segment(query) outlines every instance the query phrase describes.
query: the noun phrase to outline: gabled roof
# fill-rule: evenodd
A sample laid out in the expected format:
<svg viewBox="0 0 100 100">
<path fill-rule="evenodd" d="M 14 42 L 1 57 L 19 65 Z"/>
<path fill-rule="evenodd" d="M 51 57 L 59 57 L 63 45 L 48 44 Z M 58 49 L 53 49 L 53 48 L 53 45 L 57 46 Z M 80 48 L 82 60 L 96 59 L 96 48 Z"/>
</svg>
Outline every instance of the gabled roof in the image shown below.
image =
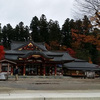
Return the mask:
<svg viewBox="0 0 100 100">
<path fill-rule="evenodd" d="M 57 52 L 47 51 L 49 52 L 44 52 L 49 56 L 50 56 L 54 57 L 53 61 L 73 61 L 74 59 L 74 58 L 70 56 L 67 52 Z"/>
<path fill-rule="evenodd" d="M 36 43 L 32 41 L 19 42 L 17 42 L 13 41 L 11 44 L 11 50 L 17 50 L 23 47 L 24 47 L 30 43 L 31 43 L 35 46 L 44 51 L 48 51 L 47 50 L 45 46 L 45 43 Z"/>
<path fill-rule="evenodd" d="M 88 62 L 86 60 L 78 59 L 75 58 L 75 62 Z"/>
<path fill-rule="evenodd" d="M 32 41 L 21 42 L 17 42 L 13 41 L 11 44 L 11 50 L 9 50 L 5 51 L 5 58 L 7 59 L 14 60 L 18 60 L 19 57 L 26 58 L 29 56 L 34 55 L 40 55 L 46 58 L 51 59 L 53 60 L 51 61 L 57 61 L 55 62 L 59 61 L 58 62 L 64 61 L 62 62 L 67 61 L 73 61 L 74 59 L 74 58 L 70 56 L 67 52 L 63 52 L 49 51 L 47 50 L 44 43 L 36 43 Z M 33 46 L 34 46 L 38 49 L 34 49 L 33 51 L 33 49 L 29 50 L 25 49 L 24 50 L 20 48 L 23 48 L 29 44 L 33 44 Z"/>
<path fill-rule="evenodd" d="M 84 62 L 78 62 L 72 61 L 74 62 L 66 63 L 62 66 L 64 67 L 71 70 L 100 70 L 100 66 L 99 66 L 95 64 L 91 64 L 87 62 L 82 61 Z"/>
<path fill-rule="evenodd" d="M 44 58 L 52 59 L 52 61 L 72 61 L 75 59 L 73 58 L 66 52 L 59 52 L 45 51 L 40 51 L 36 50 L 32 51 L 33 50 L 24 50 L 18 51 L 20 50 L 7 50 L 9 51 L 5 51 L 5 58 L 11 60 L 18 60 L 19 57 L 21 57 L 25 58 L 26 56 L 26 58 L 30 55 L 40 55 L 46 57 Z"/>
<path fill-rule="evenodd" d="M 19 47 L 23 45 L 24 45 L 25 42 L 20 42 L 12 41 L 11 44 L 11 50 L 14 50 Z"/>
<path fill-rule="evenodd" d="M 54 58 L 47 55 L 43 52 L 39 51 L 30 51 L 30 52 L 22 56 L 18 56 L 22 58 L 26 58 L 32 55 L 40 55 L 48 59 L 50 59 Z"/>
<path fill-rule="evenodd" d="M 18 56 L 22 56 L 20 55 L 15 55 L 11 54 L 13 55 L 5 55 L 5 59 L 10 59 L 8 60 L 14 61 L 18 60 Z"/>
<path fill-rule="evenodd" d="M 7 62 L 7 63 L 16 64 L 15 62 L 5 59 L 1 60 L 0 59 L 0 63 Z"/>
</svg>

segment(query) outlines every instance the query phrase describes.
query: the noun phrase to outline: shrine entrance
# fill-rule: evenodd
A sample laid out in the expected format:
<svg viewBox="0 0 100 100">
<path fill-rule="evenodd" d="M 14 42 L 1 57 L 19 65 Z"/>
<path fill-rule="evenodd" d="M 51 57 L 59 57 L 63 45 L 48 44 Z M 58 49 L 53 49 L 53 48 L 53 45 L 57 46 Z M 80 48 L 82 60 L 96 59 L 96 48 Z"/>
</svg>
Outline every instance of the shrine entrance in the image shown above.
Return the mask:
<svg viewBox="0 0 100 100">
<path fill-rule="evenodd" d="M 37 75 L 41 75 L 41 69 L 42 65 L 40 64 L 35 64 L 31 63 L 33 64 L 27 64 L 26 67 L 26 75 L 31 75 L 36 76 Z"/>
</svg>

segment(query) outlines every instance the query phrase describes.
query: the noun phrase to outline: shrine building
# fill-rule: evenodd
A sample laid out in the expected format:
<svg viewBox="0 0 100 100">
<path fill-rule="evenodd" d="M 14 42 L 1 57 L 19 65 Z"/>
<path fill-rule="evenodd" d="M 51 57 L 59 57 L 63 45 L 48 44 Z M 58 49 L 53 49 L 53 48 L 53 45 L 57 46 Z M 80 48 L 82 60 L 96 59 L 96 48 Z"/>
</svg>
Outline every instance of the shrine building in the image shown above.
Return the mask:
<svg viewBox="0 0 100 100">
<path fill-rule="evenodd" d="M 5 53 L 5 60 L 2 61 L 6 63 L 9 63 L 9 71 L 13 76 L 16 65 L 17 66 L 19 70 L 19 75 L 41 75 L 45 76 L 50 75 L 56 75 L 54 76 L 58 75 L 63 74 L 63 70 L 62 67 L 64 63 L 72 62 L 75 59 L 73 58 L 66 52 L 56 52 L 48 51 L 45 46 L 45 43 L 36 43 L 32 41 L 22 42 L 14 42 L 14 40 L 11 44 L 11 50 L 6 50 Z M 2 71 L 5 72 L 8 70 L 8 67 L 2 65 Z"/>
<path fill-rule="evenodd" d="M 95 64 L 91 64 L 86 61 L 74 58 L 69 55 L 68 52 L 48 51 L 45 46 L 45 43 L 36 43 L 30 40 L 31 41 L 21 42 L 17 42 L 13 41 L 11 44 L 11 49 L 9 50 L 5 50 L 5 58 L 1 60 L 0 61 L 0 72 L 6 72 L 10 74 L 10 75 L 14 75 L 15 69 L 17 65 L 19 74 L 20 75 L 26 76 L 24 75 L 30 76 L 28 75 L 37 76 L 49 76 L 53 75 L 54 76 L 58 75 L 73 76 L 85 76 L 85 73 L 88 72 L 95 72 L 96 74 L 96 76 L 100 76 L 100 66 L 99 66 Z"/>
</svg>

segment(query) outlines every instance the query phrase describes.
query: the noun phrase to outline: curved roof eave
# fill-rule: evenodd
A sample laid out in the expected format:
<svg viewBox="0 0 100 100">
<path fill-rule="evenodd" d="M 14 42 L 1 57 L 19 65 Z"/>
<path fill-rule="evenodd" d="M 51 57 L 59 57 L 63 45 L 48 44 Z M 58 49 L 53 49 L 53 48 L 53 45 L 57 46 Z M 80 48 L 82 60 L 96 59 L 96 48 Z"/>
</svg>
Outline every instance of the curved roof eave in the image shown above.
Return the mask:
<svg viewBox="0 0 100 100">
<path fill-rule="evenodd" d="M 45 54 L 45 53 L 38 51 L 32 51 L 23 56 L 19 56 L 19 57 L 24 58 L 26 58 L 30 56 L 31 55 L 40 55 L 48 59 L 52 59 L 54 57 L 50 57 Z"/>
</svg>

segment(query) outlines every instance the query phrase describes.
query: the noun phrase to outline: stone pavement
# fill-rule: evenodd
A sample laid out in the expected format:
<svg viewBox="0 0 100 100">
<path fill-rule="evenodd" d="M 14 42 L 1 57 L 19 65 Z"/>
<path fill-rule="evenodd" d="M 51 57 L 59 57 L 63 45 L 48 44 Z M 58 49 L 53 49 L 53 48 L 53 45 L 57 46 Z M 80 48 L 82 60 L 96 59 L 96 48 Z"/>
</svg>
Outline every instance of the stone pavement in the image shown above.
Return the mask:
<svg viewBox="0 0 100 100">
<path fill-rule="evenodd" d="M 12 91 L 7 92 L 3 93 L 0 93 L 0 100 L 100 100 L 100 91 L 96 90 L 91 90 L 93 91 L 86 90 L 82 91 L 82 90 L 77 91 L 73 90 L 67 91 L 69 90 L 62 91 L 64 90 L 54 91 L 49 91 L 45 90 L 47 91 L 43 91 L 37 90 L 39 91 L 34 90 L 36 91 L 32 90 L 14 90 Z"/>
<path fill-rule="evenodd" d="M 7 81 L 0 81 L 0 100 L 100 100 L 100 78 L 93 79 L 89 79 L 73 78 L 49 78 L 41 78 L 33 77 L 31 78 L 19 78 L 18 82 L 17 80 L 16 82 L 14 78 L 9 78 L 9 80 Z"/>
<path fill-rule="evenodd" d="M 34 78 L 19 78 L 19 80 L 17 81 L 15 81 L 15 78 L 9 78 L 9 80 L 7 81 L 0 81 L 0 87 L 5 87 L 15 89 L 24 90 L 22 89 L 27 90 L 100 90 L 100 78 L 93 79 L 89 79 L 73 78 L 50 78 L 51 77 L 47 78 L 40 78 L 34 77 L 36 78 L 32 77 Z"/>
</svg>

